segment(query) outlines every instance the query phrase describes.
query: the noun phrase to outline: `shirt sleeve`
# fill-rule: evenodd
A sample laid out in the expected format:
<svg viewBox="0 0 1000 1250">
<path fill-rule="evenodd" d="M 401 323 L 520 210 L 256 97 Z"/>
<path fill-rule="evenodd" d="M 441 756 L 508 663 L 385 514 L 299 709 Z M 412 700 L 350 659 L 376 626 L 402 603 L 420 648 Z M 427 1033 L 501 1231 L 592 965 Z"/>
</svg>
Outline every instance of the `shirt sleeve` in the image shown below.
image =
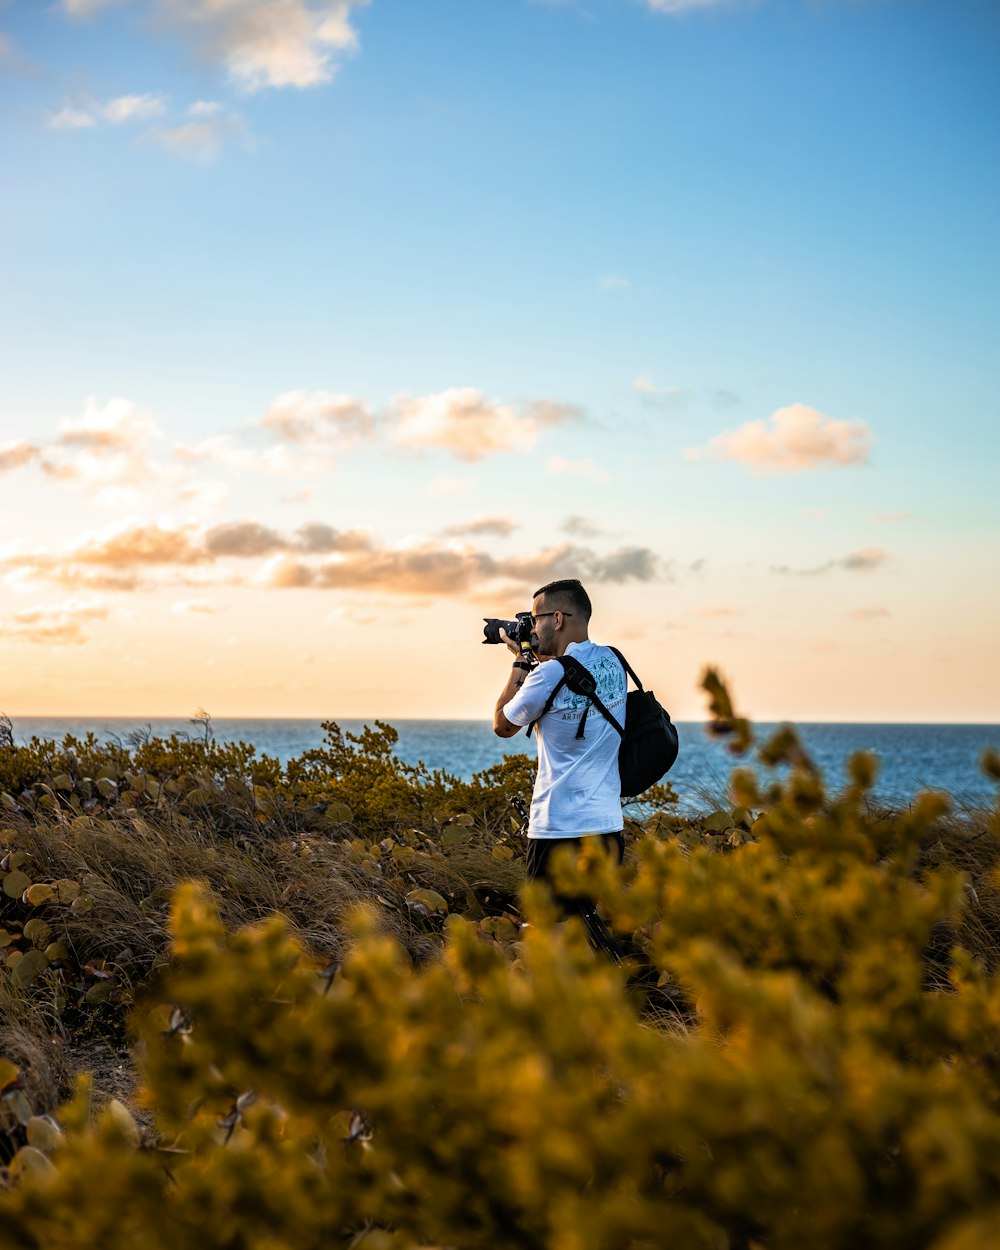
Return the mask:
<svg viewBox="0 0 1000 1250">
<path fill-rule="evenodd" d="M 557 684 L 563 672 L 562 666 L 555 659 L 541 664 L 527 676 L 526 680 L 514 696 L 502 709 L 503 714 L 510 723 L 522 727 L 529 725 L 539 717 L 550 694 Z"/>
</svg>

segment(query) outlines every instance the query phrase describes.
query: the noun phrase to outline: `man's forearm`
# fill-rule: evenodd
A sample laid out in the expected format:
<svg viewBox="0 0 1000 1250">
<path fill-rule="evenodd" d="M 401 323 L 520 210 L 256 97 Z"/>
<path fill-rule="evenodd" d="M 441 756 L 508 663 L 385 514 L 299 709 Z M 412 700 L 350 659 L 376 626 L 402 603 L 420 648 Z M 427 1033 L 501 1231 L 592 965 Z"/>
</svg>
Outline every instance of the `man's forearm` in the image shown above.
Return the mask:
<svg viewBox="0 0 1000 1250">
<path fill-rule="evenodd" d="M 507 719 L 502 710 L 514 696 L 523 684 L 527 676 L 529 670 L 522 666 L 524 662 L 517 661 L 512 668 L 506 684 L 497 701 L 494 716 L 494 733 L 505 738 L 514 736 L 519 730 L 520 726 L 515 725 Z"/>
</svg>

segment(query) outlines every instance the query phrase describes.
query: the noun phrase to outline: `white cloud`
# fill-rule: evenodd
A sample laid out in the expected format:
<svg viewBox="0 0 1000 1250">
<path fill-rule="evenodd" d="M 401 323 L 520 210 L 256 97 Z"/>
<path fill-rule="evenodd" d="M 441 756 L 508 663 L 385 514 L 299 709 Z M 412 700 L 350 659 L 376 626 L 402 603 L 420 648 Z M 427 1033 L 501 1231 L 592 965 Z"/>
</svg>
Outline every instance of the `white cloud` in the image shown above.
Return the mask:
<svg viewBox="0 0 1000 1250">
<path fill-rule="evenodd" d="M 128 121 L 145 120 L 162 115 L 165 111 L 165 102 L 162 96 L 153 94 L 121 96 L 108 101 L 97 108 L 101 116 L 113 124 L 121 124 Z"/>
<path fill-rule="evenodd" d="M 677 387 L 658 388 L 649 373 L 642 373 L 632 382 L 632 389 L 641 396 L 643 404 L 656 408 L 668 408 L 683 407 L 688 401 L 689 393 Z"/>
<path fill-rule="evenodd" d="M 486 397 L 481 391 L 471 388 L 451 388 L 422 398 L 398 397 L 386 417 L 390 439 L 398 446 L 415 450 L 442 449 L 465 461 L 474 461 L 495 453 L 525 452 L 532 449 L 543 427 L 560 424 L 577 416 L 578 410 L 546 400 L 526 405 L 521 409 Z"/>
<path fill-rule="evenodd" d="M 50 129 L 81 129 L 93 127 L 97 124 L 97 120 L 92 113 L 82 109 L 67 105 L 58 111 L 47 115 L 46 124 Z"/>
<path fill-rule="evenodd" d="M 68 14 L 73 17 L 86 19 L 93 16 L 102 10 L 127 1 L 128 0 L 61 0 L 61 8 Z"/>
<path fill-rule="evenodd" d="M 836 420 L 800 402 L 775 411 L 767 422 L 759 420 L 750 421 L 734 430 L 725 431 L 711 440 L 707 452 L 709 458 L 736 461 L 757 474 L 786 473 L 859 464 L 867 461 L 871 439 L 871 429 L 861 420 Z M 689 449 L 685 458 L 700 459 L 703 453 L 696 449 Z"/>
<path fill-rule="evenodd" d="M 241 141 L 247 146 L 252 146 L 252 137 L 243 118 L 236 113 L 189 121 L 177 125 L 158 127 L 150 132 L 153 139 L 173 153 L 198 164 L 210 164 L 218 158 L 227 142 Z"/>
<path fill-rule="evenodd" d="M 160 484 L 165 475 L 149 454 L 149 444 L 161 435 L 148 413 L 126 398 L 114 398 L 102 406 L 95 397 L 89 397 L 82 417 L 60 422 L 55 440 L 41 449 L 40 467 L 52 481 L 94 493 L 100 503 L 117 507 L 134 505 L 147 496 L 152 486 Z"/>
<path fill-rule="evenodd" d="M 157 94 L 147 93 L 139 95 L 126 95 L 103 101 L 85 100 L 77 104 L 66 104 L 60 110 L 47 114 L 46 123 L 50 129 L 80 129 L 96 127 L 101 121 L 116 125 L 147 120 L 163 115 L 166 109 L 165 97 Z"/>
<path fill-rule="evenodd" d="M 611 480 L 610 475 L 600 467 L 589 457 L 575 461 L 553 456 L 546 459 L 546 469 L 553 474 L 590 478 L 603 483 Z"/>
<path fill-rule="evenodd" d="M 338 59 L 358 48 L 358 37 L 350 22 L 353 10 L 368 4 L 366 0 L 223 0 L 158 0 L 158 6 L 167 21 L 187 32 L 202 53 L 224 62 L 233 81 L 249 92 L 269 87 L 309 88 L 330 82 L 338 67 Z"/>
<path fill-rule="evenodd" d="M 299 452 L 280 444 L 259 452 L 241 445 L 229 435 L 212 436 L 195 445 L 175 444 L 174 455 L 183 465 L 192 466 L 206 463 L 216 465 L 236 474 L 251 473 L 280 478 L 317 477 L 328 474 L 336 467 L 328 456 L 309 451 Z"/>
<path fill-rule="evenodd" d="M 646 5 L 651 11 L 660 12 L 671 15 L 677 15 L 686 12 L 724 6 L 730 4 L 733 0 L 645 0 Z"/>
<path fill-rule="evenodd" d="M 620 289 L 628 289 L 631 285 L 631 281 L 627 276 L 617 273 L 610 273 L 601 277 L 598 282 L 599 290 L 606 291 Z"/>
</svg>

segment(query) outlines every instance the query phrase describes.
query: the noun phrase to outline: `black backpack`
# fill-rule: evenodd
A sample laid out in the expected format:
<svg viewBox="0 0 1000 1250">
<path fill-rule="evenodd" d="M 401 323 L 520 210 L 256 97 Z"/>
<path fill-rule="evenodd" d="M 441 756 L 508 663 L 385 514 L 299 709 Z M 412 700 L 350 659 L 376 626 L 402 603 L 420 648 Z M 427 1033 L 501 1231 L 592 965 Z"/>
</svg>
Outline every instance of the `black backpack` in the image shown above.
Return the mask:
<svg viewBox="0 0 1000 1250">
<path fill-rule="evenodd" d="M 598 697 L 596 680 L 587 668 L 571 655 L 554 657 L 563 666 L 563 675 L 549 696 L 541 713 L 527 728 L 527 737 L 538 722 L 551 708 L 560 689 L 565 685 L 575 694 L 585 696 L 620 734 L 619 763 L 622 796 L 628 798 L 636 797 L 663 777 L 675 762 L 678 752 L 678 735 L 669 715 L 656 699 L 652 691 L 646 691 L 623 655 L 615 647 L 610 649 L 638 688 L 626 694 L 626 721 L 624 729 Z M 577 730 L 576 738 L 584 738 L 586 721 L 591 707 L 588 703 Z"/>
</svg>

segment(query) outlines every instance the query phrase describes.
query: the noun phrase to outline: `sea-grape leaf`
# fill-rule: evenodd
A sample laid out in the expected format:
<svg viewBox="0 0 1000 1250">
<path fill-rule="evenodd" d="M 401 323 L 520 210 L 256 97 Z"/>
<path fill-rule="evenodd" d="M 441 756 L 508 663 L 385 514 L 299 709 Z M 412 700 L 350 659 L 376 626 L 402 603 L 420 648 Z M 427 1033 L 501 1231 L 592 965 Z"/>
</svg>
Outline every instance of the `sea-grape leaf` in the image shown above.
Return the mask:
<svg viewBox="0 0 1000 1250">
<path fill-rule="evenodd" d="M 112 1099 L 106 1108 L 105 1116 L 116 1125 L 127 1145 L 137 1148 L 141 1145 L 142 1133 L 137 1123 L 124 1104 L 117 1099 Z"/>
<path fill-rule="evenodd" d="M 8 1174 L 13 1177 L 29 1174 L 42 1175 L 53 1175 L 56 1170 L 53 1164 L 41 1150 L 32 1145 L 27 1145 L 20 1148 L 12 1158 L 8 1166 Z"/>
<path fill-rule="evenodd" d="M 14 977 L 21 985 L 26 985 L 48 967 L 48 961 L 44 953 L 36 948 L 32 948 L 24 954 L 23 958 L 18 961 L 14 969 Z"/>
<path fill-rule="evenodd" d="M 3 885 L 4 893 L 11 898 L 20 898 L 24 892 L 32 883 L 30 878 L 22 870 L 16 870 L 4 876 Z"/>
<path fill-rule="evenodd" d="M 56 940 L 47 945 L 44 952 L 46 957 L 50 963 L 68 963 L 70 958 L 69 952 L 65 944 L 62 940 Z"/>
<path fill-rule="evenodd" d="M 408 892 L 405 898 L 407 906 L 418 912 L 424 911 L 428 913 L 439 913 L 446 914 L 448 910 L 447 900 L 438 892 L 428 888 L 417 888 Z"/>
<path fill-rule="evenodd" d="M 520 934 L 517 926 L 507 915 L 497 917 L 489 917 L 479 922 L 479 930 L 493 937 L 498 941 L 502 942 L 515 940 Z"/>
<path fill-rule="evenodd" d="M 56 1121 L 49 1115 L 33 1115 L 28 1121 L 25 1127 L 27 1139 L 29 1145 L 44 1152 L 49 1153 L 59 1148 L 63 1143 L 63 1133 Z"/>
<path fill-rule="evenodd" d="M 52 930 L 50 925 L 44 920 L 39 917 L 34 917 L 25 924 L 23 932 L 25 937 L 29 939 L 34 945 L 42 949 L 47 945 L 51 938 Z"/>
<path fill-rule="evenodd" d="M 21 1077 L 21 1069 L 11 1061 L 1 1056 L 0 1057 L 0 1094 L 2 1094 Z"/>
<path fill-rule="evenodd" d="M 23 892 L 22 901 L 32 906 L 37 906 L 50 901 L 56 897 L 56 891 L 52 886 L 46 883 L 36 883 L 28 886 Z"/>
<path fill-rule="evenodd" d="M 77 881 L 70 879 L 59 879 L 52 883 L 60 903 L 67 904 L 71 903 L 79 897 L 81 891 L 80 885 Z"/>
<path fill-rule="evenodd" d="M 25 1125 L 30 1120 L 34 1113 L 31 1102 L 24 1090 L 20 1088 L 12 1088 L 5 1092 L 2 1096 L 10 1111 L 21 1125 Z"/>
</svg>

